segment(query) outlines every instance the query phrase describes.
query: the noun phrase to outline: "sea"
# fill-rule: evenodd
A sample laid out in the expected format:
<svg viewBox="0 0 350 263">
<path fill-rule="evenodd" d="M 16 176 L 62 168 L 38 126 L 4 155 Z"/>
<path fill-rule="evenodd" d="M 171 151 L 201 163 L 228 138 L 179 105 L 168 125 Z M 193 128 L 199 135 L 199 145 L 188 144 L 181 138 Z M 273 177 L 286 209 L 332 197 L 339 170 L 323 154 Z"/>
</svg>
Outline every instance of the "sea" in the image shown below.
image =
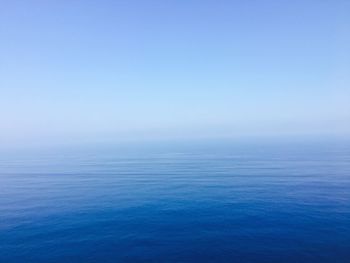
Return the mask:
<svg viewBox="0 0 350 263">
<path fill-rule="evenodd" d="M 350 263 L 350 140 L 327 140 L 299 139 L 295 140 L 209 141 L 160 142 L 136 143 L 117 145 L 72 146 L 21 151 L 2 151 L 0 155 L 0 263 L 61 263 L 170 262 L 191 263 L 195 262 L 280 263 Z"/>
</svg>

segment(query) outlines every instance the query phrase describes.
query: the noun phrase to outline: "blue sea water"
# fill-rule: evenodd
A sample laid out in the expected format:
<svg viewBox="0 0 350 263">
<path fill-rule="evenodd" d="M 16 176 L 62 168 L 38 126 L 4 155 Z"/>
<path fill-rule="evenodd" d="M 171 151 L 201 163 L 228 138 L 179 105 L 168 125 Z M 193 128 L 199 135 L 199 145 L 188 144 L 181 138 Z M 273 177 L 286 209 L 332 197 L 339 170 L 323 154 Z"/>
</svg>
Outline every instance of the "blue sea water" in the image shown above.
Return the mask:
<svg viewBox="0 0 350 263">
<path fill-rule="evenodd" d="M 117 147 L 80 150 L 73 149 L 29 154 L 1 154 L 0 159 L 0 263 L 113 262 L 285 262 L 350 263 L 350 144 L 345 142 L 303 142 L 291 143 L 240 143 L 186 144 L 173 146 Z"/>
</svg>

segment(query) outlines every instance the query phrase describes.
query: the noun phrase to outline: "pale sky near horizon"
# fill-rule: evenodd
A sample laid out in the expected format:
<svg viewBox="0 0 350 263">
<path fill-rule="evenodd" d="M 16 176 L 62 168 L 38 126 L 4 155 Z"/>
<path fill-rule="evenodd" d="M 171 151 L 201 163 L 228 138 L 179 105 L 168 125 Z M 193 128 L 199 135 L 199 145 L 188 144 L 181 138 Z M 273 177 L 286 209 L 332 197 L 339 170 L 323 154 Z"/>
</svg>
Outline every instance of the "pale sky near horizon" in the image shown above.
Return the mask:
<svg viewBox="0 0 350 263">
<path fill-rule="evenodd" d="M 42 143 L 76 141 L 122 140 L 126 138 L 140 138 L 175 137 L 188 138 L 203 137 L 220 138 L 247 135 L 265 135 L 302 134 L 314 135 L 333 134 L 350 135 L 350 1 L 264 1 L 186 0 L 64 1 L 34 1 L 0 0 L 0 144 Z"/>
</svg>

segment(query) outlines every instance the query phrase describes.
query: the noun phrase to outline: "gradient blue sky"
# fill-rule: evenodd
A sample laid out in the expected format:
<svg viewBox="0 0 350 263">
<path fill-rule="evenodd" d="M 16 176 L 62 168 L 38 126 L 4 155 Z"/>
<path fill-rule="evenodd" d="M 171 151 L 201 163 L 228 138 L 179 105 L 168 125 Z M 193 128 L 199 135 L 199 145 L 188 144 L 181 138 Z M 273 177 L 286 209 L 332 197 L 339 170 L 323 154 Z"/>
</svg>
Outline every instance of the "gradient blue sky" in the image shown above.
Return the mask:
<svg viewBox="0 0 350 263">
<path fill-rule="evenodd" d="M 252 135 L 316 134 L 350 134 L 350 1 L 304 1 L 258 1 L 182 0 L 68 1 L 23 1 L 9 0 L 0 2 L 0 143 L 5 144 L 111 140 L 115 141 L 136 138 L 188 138 L 201 137 L 221 138 Z"/>
</svg>

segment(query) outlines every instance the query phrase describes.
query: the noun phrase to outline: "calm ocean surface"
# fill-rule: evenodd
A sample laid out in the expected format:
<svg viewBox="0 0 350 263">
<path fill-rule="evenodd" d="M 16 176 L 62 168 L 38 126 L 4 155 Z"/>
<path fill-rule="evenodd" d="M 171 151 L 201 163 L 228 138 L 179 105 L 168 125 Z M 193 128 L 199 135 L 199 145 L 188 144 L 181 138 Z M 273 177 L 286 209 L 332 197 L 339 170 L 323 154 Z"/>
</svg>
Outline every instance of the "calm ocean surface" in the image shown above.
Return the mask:
<svg viewBox="0 0 350 263">
<path fill-rule="evenodd" d="M 222 143 L 207 145 L 148 146 L 143 148 L 111 147 L 107 149 L 67 150 L 28 154 L 1 154 L 0 159 L 0 263 L 101 262 L 285 262 L 350 263 L 350 143 L 337 141 L 336 143 L 304 142 L 288 143 Z"/>
</svg>

